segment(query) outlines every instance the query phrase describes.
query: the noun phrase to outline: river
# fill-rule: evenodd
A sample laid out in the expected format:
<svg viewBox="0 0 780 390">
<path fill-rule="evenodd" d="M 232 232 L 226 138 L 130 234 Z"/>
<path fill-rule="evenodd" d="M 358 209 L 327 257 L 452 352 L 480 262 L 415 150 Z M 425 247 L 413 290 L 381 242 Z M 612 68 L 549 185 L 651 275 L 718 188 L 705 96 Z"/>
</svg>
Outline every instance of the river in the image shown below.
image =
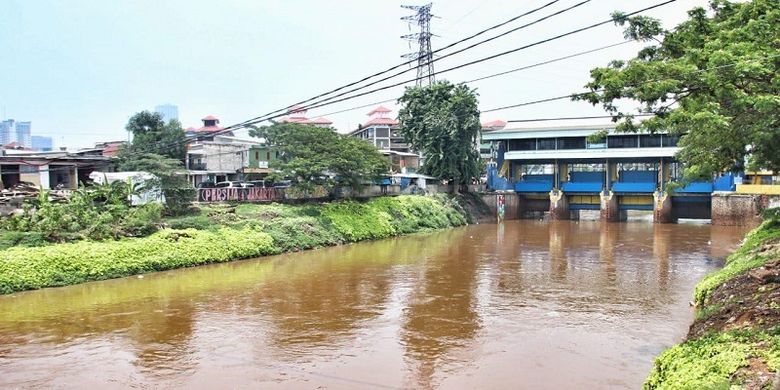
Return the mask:
<svg viewBox="0 0 780 390">
<path fill-rule="evenodd" d="M 499 225 L 478 225 L 432 233 L 72 286 L 0 296 L 0 388 L 178 388 L 381 389 L 399 388 L 486 389 L 640 388 L 656 354 L 683 338 L 694 314 L 689 305 L 694 284 L 705 274 L 717 268 L 746 232 L 742 229 L 696 224 L 676 224 L 512 221 Z"/>
</svg>

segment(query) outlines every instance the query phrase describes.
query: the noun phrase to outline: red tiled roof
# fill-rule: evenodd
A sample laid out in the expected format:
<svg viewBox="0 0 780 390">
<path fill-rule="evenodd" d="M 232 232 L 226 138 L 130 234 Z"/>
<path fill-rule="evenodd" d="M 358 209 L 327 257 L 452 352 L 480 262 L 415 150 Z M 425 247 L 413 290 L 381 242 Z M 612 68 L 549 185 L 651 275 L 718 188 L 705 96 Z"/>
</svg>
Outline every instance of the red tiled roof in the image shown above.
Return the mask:
<svg viewBox="0 0 780 390">
<path fill-rule="evenodd" d="M 310 121 L 310 123 L 315 124 L 332 124 L 333 122 L 323 117 L 320 117 Z"/>
<path fill-rule="evenodd" d="M 380 117 L 376 118 L 371 119 L 363 125 L 364 128 L 367 127 L 374 125 L 388 125 L 393 126 L 398 124 L 398 121 L 391 118 Z"/>
<path fill-rule="evenodd" d="M 218 118 L 212 115 L 209 115 L 207 116 L 201 119 L 204 120 L 218 120 Z"/>
<path fill-rule="evenodd" d="M 507 122 L 500 120 L 494 120 L 494 121 L 483 123 L 482 126 L 484 128 L 498 127 L 502 127 L 506 125 L 508 123 Z"/>
<path fill-rule="evenodd" d="M 300 123 L 307 124 L 311 122 L 306 118 L 304 117 L 292 117 L 283 118 L 278 122 L 285 123 Z"/>
<path fill-rule="evenodd" d="M 201 133 L 206 133 L 219 131 L 223 129 L 223 127 L 217 126 L 204 126 L 202 127 L 194 130 L 194 132 Z"/>
<path fill-rule="evenodd" d="M 189 127 L 185 129 L 185 132 L 193 132 L 197 130 L 195 127 Z"/>
<path fill-rule="evenodd" d="M 380 105 L 367 114 L 368 116 L 372 115 L 376 113 L 387 113 L 391 112 L 391 110 L 385 107 Z"/>
</svg>

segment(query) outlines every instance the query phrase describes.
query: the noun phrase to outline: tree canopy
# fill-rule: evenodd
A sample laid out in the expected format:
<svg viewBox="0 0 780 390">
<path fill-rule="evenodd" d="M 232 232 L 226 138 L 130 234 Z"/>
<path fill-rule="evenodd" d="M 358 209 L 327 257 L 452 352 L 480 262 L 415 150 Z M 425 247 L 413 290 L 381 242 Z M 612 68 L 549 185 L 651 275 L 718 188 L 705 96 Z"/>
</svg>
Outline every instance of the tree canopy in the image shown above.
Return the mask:
<svg viewBox="0 0 780 390">
<path fill-rule="evenodd" d="M 167 211 L 173 214 L 179 214 L 187 212 L 195 194 L 186 176 L 181 172 L 184 168 L 183 162 L 187 153 L 186 136 L 178 121 L 174 120 L 164 123 L 161 114 L 144 111 L 132 115 L 126 126 L 126 130 L 133 133 L 133 141 L 119 150 L 119 169 L 126 171 L 144 171 L 154 174 L 159 178 L 159 182 L 147 183 L 152 186 L 159 186 L 165 194 Z"/>
<path fill-rule="evenodd" d="M 263 138 L 281 153 L 279 159 L 272 161 L 270 167 L 278 171 L 277 176 L 293 179 L 293 184 L 304 189 L 310 189 L 315 185 L 333 186 L 337 181 L 355 188 L 360 188 L 368 181 L 376 179 L 389 172 L 389 161 L 370 144 L 359 139 L 336 133 L 333 129 L 294 123 L 277 123 L 250 130 L 250 135 Z"/>
<path fill-rule="evenodd" d="M 161 114 L 147 111 L 142 111 L 133 115 L 129 120 L 125 128 L 128 132 L 132 133 L 133 137 L 132 143 L 126 147 L 125 154 L 130 153 L 134 154 L 143 153 L 149 153 L 163 156 L 173 159 L 183 161 L 186 156 L 186 135 L 180 124 L 177 120 L 172 120 L 167 123 L 164 122 Z"/>
<path fill-rule="evenodd" d="M 592 69 L 589 93 L 576 95 L 575 99 L 601 105 L 614 117 L 620 131 L 668 132 L 681 135 L 679 159 L 685 163 L 685 176 L 690 179 L 709 176 L 724 171 L 744 169 L 746 161 L 749 168 L 780 170 L 780 57 L 780 0 L 755 0 L 737 3 L 723 0 L 711 0 L 709 9 L 695 8 L 688 12 L 688 19 L 671 31 L 664 31 L 658 20 L 647 17 L 626 18 L 620 11 L 613 14 L 616 24 L 626 26 L 625 37 L 652 43 L 628 61 L 612 61 L 608 66 Z M 656 114 L 648 120 L 636 121 L 634 115 L 619 107 L 620 99 L 627 98 L 641 103 L 640 113 Z"/>
<path fill-rule="evenodd" d="M 442 179 L 450 180 L 458 184 L 467 184 L 474 178 L 478 178 L 481 172 L 479 154 L 476 146 L 481 128 L 479 116 L 477 93 L 464 84 L 455 85 L 447 81 L 440 81 L 426 87 L 409 87 L 398 101 L 403 106 L 398 117 L 402 133 L 413 149 L 423 154 L 425 161 L 422 169 L 423 173 Z"/>
</svg>

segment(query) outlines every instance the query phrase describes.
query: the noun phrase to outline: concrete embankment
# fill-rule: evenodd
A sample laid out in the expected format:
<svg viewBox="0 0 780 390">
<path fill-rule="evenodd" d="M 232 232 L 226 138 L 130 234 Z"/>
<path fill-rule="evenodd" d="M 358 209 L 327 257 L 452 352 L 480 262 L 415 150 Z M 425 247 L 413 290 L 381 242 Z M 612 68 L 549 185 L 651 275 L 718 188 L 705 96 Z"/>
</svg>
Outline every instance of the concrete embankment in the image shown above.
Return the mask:
<svg viewBox="0 0 780 390">
<path fill-rule="evenodd" d="M 697 309 L 696 320 L 691 326 L 685 341 L 665 351 L 657 358 L 653 369 L 645 384 L 645 389 L 776 389 L 780 387 L 780 284 L 780 209 L 769 209 L 764 214 L 764 220 L 760 226 L 747 234 L 740 248 L 729 256 L 723 268 L 707 276 L 695 288 L 694 299 Z"/>
<path fill-rule="evenodd" d="M 292 205 L 270 204 L 250 204 L 211 206 L 202 208 L 198 214 L 166 221 L 166 228 L 146 237 L 104 241 L 82 241 L 33 247 L 13 247 L 0 251 L 0 294 L 47 287 L 54 287 L 158 271 L 308 249 L 465 225 L 474 220 L 462 204 L 468 204 L 471 210 L 475 209 L 478 198 L 470 197 L 469 203 L 444 195 L 430 196 L 404 196 L 375 198 L 366 202 L 342 201 L 320 204 Z"/>
</svg>

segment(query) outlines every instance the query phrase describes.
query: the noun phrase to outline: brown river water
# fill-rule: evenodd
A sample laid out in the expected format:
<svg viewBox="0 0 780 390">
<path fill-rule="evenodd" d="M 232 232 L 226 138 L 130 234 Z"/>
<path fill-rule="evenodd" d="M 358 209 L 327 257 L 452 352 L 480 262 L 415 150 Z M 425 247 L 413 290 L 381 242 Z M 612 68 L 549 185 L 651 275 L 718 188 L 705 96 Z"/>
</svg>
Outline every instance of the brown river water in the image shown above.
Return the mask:
<svg viewBox="0 0 780 390">
<path fill-rule="evenodd" d="M 83 388 L 406 389 L 577 389 L 640 388 L 657 354 L 683 338 L 694 315 L 689 305 L 694 284 L 707 273 L 721 266 L 723 258 L 737 245 L 745 230 L 701 224 L 655 225 L 643 222 L 627 223 L 511 221 L 500 225 L 478 225 L 438 232 L 121 279 L 0 296 L 0 388 Z"/>
</svg>

